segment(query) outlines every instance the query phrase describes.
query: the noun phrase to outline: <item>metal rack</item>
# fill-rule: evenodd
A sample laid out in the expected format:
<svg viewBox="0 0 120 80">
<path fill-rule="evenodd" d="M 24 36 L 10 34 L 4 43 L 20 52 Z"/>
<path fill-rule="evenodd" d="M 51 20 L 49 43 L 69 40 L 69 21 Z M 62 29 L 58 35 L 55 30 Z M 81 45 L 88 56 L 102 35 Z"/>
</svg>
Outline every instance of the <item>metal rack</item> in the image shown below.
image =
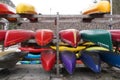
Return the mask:
<svg viewBox="0 0 120 80">
<path fill-rule="evenodd" d="M 58 11 L 57 14 L 58 15 L 36 15 L 38 14 L 34 15 L 28 14 L 29 15 L 25 14 L 15 14 L 9 15 L 11 14 L 4 15 L 0 15 L 0 18 L 31 18 L 29 17 L 38 18 L 47 18 L 45 19 L 50 18 L 52 18 L 55 23 L 57 30 L 56 28 L 56 32 L 57 38 L 56 36 L 57 40 L 57 46 L 56 44 L 57 50 L 57 64 L 55 65 L 57 65 L 56 69 L 57 67 L 56 72 L 57 77 L 61 76 L 60 75 L 60 71 L 58 70 L 60 70 L 59 59 L 59 43 L 58 45 L 59 41 L 59 33 L 58 35 L 59 29 L 59 22 L 63 22 L 62 21 L 64 22 L 69 21 L 67 22 L 72 22 L 74 21 L 70 19 L 73 18 L 75 18 L 77 20 L 73 22 L 77 22 L 81 20 L 78 19 L 85 18 L 94 18 L 92 19 L 97 18 L 115 18 L 119 19 L 120 17 L 120 15 L 115 15 L 103 14 L 98 16 L 94 15 L 59 15 Z M 117 20 L 112 23 L 116 24 L 114 23 L 119 23 L 120 21 L 120 20 Z M 25 22 L 23 21 L 17 21 L 20 22 Z M 43 20 L 39 21 L 42 22 L 42 21 Z M 94 19 L 93 22 L 95 22 Z M 98 22 L 100 22 L 99 20 Z"/>
</svg>

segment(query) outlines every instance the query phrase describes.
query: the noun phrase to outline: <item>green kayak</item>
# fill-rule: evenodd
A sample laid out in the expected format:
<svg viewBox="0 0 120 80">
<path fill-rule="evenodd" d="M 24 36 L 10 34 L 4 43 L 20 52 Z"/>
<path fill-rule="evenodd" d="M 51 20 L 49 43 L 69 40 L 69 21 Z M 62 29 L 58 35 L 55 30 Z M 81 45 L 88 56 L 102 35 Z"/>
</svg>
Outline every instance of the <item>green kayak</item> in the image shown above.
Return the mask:
<svg viewBox="0 0 120 80">
<path fill-rule="evenodd" d="M 92 30 L 84 30 L 80 31 L 81 37 L 82 39 L 86 41 L 90 41 L 96 44 L 104 47 L 110 49 L 108 50 L 112 50 L 112 41 L 110 32 L 106 31 L 108 30 L 98 29 L 94 29 Z"/>
</svg>

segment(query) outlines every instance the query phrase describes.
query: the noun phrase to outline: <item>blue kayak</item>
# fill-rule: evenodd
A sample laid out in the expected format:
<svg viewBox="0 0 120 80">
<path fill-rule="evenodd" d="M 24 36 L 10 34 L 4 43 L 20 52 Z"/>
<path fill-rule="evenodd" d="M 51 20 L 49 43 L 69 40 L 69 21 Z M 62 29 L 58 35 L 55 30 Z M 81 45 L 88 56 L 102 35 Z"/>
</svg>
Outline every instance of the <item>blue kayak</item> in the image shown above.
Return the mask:
<svg viewBox="0 0 120 80">
<path fill-rule="evenodd" d="M 101 59 L 102 60 L 108 64 L 116 67 L 120 68 L 120 54 L 118 53 L 113 52 L 109 51 L 98 51 L 99 54 Z"/>
<path fill-rule="evenodd" d="M 20 61 L 21 64 L 40 64 L 42 62 L 38 60 L 34 60 L 36 61 Z"/>
<path fill-rule="evenodd" d="M 99 54 L 96 53 L 91 51 L 81 51 L 80 54 L 81 54 L 80 58 L 83 63 L 89 68 L 96 73 L 102 72 L 101 71 L 101 66 L 100 62 L 101 62 L 99 55 Z"/>
<path fill-rule="evenodd" d="M 42 56 L 39 54 L 35 54 L 29 53 L 24 57 L 27 58 L 40 58 Z"/>
<path fill-rule="evenodd" d="M 63 62 L 63 65 L 69 74 L 73 74 L 73 73 L 75 69 L 76 61 L 76 57 L 75 53 L 68 51 L 63 51 L 60 53 L 60 57 L 62 64 Z"/>
</svg>

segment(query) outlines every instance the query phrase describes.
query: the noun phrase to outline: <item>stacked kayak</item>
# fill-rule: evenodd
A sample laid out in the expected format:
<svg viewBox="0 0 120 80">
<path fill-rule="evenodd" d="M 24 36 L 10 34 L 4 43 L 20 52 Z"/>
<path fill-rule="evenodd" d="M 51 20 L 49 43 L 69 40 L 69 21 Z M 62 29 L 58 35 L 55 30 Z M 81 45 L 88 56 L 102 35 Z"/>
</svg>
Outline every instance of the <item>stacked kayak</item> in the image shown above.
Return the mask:
<svg viewBox="0 0 120 80">
<path fill-rule="evenodd" d="M 100 1 L 92 6 L 85 10 L 84 10 L 82 14 L 88 14 L 101 13 L 109 13 L 110 11 L 110 6 L 111 8 L 110 3 L 111 2 L 104 0 L 102 1 Z"/>
<path fill-rule="evenodd" d="M 80 38 L 81 38 L 78 30 L 74 29 L 65 29 L 67 30 L 62 30 L 59 32 L 60 38 L 63 42 L 67 43 L 73 47 L 77 47 L 78 43 L 79 45 Z"/>
<path fill-rule="evenodd" d="M 96 44 L 104 47 L 107 48 L 112 51 L 112 47 L 113 49 L 112 45 L 112 41 L 110 32 L 106 30 L 100 29 L 95 29 L 91 30 L 84 30 L 80 31 L 81 37 L 84 41 L 88 41 L 92 42 Z"/>
<path fill-rule="evenodd" d="M 6 38 L 5 37 L 7 30 L 0 30 L 0 41 L 2 41 Z"/>
<path fill-rule="evenodd" d="M 4 3 L 0 3 L 0 15 L 15 14 L 16 14 L 16 13 L 15 9 L 8 5 Z M 13 22 L 17 21 L 17 19 L 15 18 L 6 18 L 8 21 Z"/>
<path fill-rule="evenodd" d="M 19 62 L 22 64 L 40 64 L 41 63 L 40 59 L 41 57 L 40 53 L 38 54 L 28 53 L 23 59 L 23 60 Z"/>
<path fill-rule="evenodd" d="M 62 51 L 60 54 L 60 59 L 63 64 L 63 65 L 69 74 L 73 74 L 74 71 L 76 66 L 76 57 L 75 53 L 68 51 Z"/>
<path fill-rule="evenodd" d="M 28 15 L 32 15 L 37 14 L 37 13 L 34 6 L 30 4 L 25 3 L 21 3 L 17 5 L 16 8 L 16 12 L 17 14 L 26 15 L 27 14 Z M 39 20 L 37 18 L 33 18 L 29 17 L 28 19 L 32 22 L 35 22 Z"/>
<path fill-rule="evenodd" d="M 29 30 L 8 30 L 5 37 L 4 46 L 6 47 L 17 44 L 18 43 L 28 40 L 34 37 L 35 33 L 33 31 Z M 13 35 L 14 35 L 14 36 L 13 37 Z"/>
<path fill-rule="evenodd" d="M 45 71 L 51 71 L 53 68 L 56 62 L 56 52 L 53 50 L 45 50 L 47 51 L 42 51 L 41 54 L 41 60 L 42 66 Z"/>
<path fill-rule="evenodd" d="M 37 44 L 41 46 L 45 46 L 51 42 L 52 42 L 52 40 L 54 36 L 53 31 L 49 29 L 40 29 L 36 31 L 35 39 L 36 39 Z"/>
<path fill-rule="evenodd" d="M 22 52 L 10 51 L 6 51 L 4 52 L 0 52 L 0 68 L 11 68 L 15 66 L 17 62 L 21 60 L 21 58 L 23 58 L 26 54 L 27 56 L 27 52 Z"/>
</svg>

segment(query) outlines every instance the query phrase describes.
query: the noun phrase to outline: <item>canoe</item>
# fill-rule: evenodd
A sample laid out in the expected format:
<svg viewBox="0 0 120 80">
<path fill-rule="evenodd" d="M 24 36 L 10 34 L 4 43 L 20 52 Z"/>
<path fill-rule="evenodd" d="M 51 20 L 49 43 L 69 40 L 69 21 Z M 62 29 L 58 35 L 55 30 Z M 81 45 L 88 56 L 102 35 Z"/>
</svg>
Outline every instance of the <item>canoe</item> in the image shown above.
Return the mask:
<svg viewBox="0 0 120 80">
<path fill-rule="evenodd" d="M 27 58 L 40 58 L 42 56 L 39 54 L 35 54 L 29 53 L 24 57 Z"/>
<path fill-rule="evenodd" d="M 2 41 L 6 38 L 5 37 L 7 30 L 0 30 L 0 41 Z"/>
<path fill-rule="evenodd" d="M 16 64 L 17 62 L 21 60 L 21 58 L 23 58 L 26 54 L 27 56 L 27 52 L 23 52 L 9 51 L 3 51 L 5 52 L 0 52 L 0 68 L 13 68 Z"/>
<path fill-rule="evenodd" d="M 104 1 L 100 1 L 92 6 L 91 6 L 87 9 L 82 12 L 82 14 L 88 14 L 101 13 L 109 13 L 110 11 L 111 5 L 110 7 L 110 2 L 105 0 Z"/>
<path fill-rule="evenodd" d="M 82 39 L 86 41 L 90 41 L 96 44 L 104 47 L 107 48 L 112 51 L 112 47 L 113 49 L 112 45 L 112 41 L 110 32 L 106 30 L 100 29 L 95 29 L 91 30 L 84 30 L 80 31 L 81 37 Z"/>
<path fill-rule="evenodd" d="M 78 30 L 74 29 L 65 29 L 67 30 L 63 30 L 59 31 L 59 36 L 62 41 L 66 43 L 67 43 L 73 47 L 77 47 L 77 46 L 79 43 L 80 39 L 80 35 Z"/>
<path fill-rule="evenodd" d="M 82 50 L 86 48 L 86 46 L 77 46 L 75 49 L 75 47 L 63 46 L 59 46 L 59 51 L 66 51 L 77 52 Z M 49 46 L 53 49 L 56 50 L 56 46 Z"/>
<path fill-rule="evenodd" d="M 49 29 L 40 29 L 36 31 L 35 39 L 36 39 L 37 44 L 41 46 L 45 46 L 51 42 L 54 36 L 53 31 Z"/>
<path fill-rule="evenodd" d="M 29 51 L 30 52 L 37 53 L 47 50 L 51 50 L 51 48 L 40 48 L 28 47 L 20 47 L 19 49 L 22 51 Z"/>
<path fill-rule="evenodd" d="M 32 15 L 37 14 L 37 13 L 34 6 L 30 4 L 25 3 L 21 3 L 17 5 L 16 8 L 16 13 L 19 14 L 23 14 Z M 38 21 L 38 19 L 36 18 L 29 18 L 31 17 L 27 18 L 32 22 Z"/>
<path fill-rule="evenodd" d="M 3 3 L 0 3 L 0 15 L 15 14 L 16 13 L 15 9 L 7 4 Z M 9 21 L 17 21 L 17 19 L 15 18 L 5 18 Z"/>
<path fill-rule="evenodd" d="M 115 30 L 109 30 L 111 34 L 113 42 L 114 41 L 120 42 L 120 29 L 115 29 L 117 30 L 113 29 Z"/>
<path fill-rule="evenodd" d="M 29 39 L 34 37 L 35 33 L 33 31 L 29 30 L 8 30 L 5 37 L 4 44 L 5 47 L 11 46 L 24 41 L 29 40 Z M 14 35 L 14 36 L 13 37 L 13 35 Z"/>
<path fill-rule="evenodd" d="M 55 52 L 52 50 L 49 50 L 41 52 L 41 60 L 42 66 L 45 71 L 49 71 L 52 70 L 53 66 L 54 67 L 56 60 L 56 52 Z"/>
<path fill-rule="evenodd" d="M 80 59 L 86 66 L 96 73 L 102 72 L 101 71 L 101 62 L 100 58 L 98 54 L 91 51 L 81 51 L 80 54 L 81 54 Z"/>
<path fill-rule="evenodd" d="M 64 51 L 60 52 L 60 59 L 63 64 L 63 65 L 69 74 L 73 74 L 74 71 L 76 66 L 76 57 L 75 53 L 68 51 Z"/>
</svg>

